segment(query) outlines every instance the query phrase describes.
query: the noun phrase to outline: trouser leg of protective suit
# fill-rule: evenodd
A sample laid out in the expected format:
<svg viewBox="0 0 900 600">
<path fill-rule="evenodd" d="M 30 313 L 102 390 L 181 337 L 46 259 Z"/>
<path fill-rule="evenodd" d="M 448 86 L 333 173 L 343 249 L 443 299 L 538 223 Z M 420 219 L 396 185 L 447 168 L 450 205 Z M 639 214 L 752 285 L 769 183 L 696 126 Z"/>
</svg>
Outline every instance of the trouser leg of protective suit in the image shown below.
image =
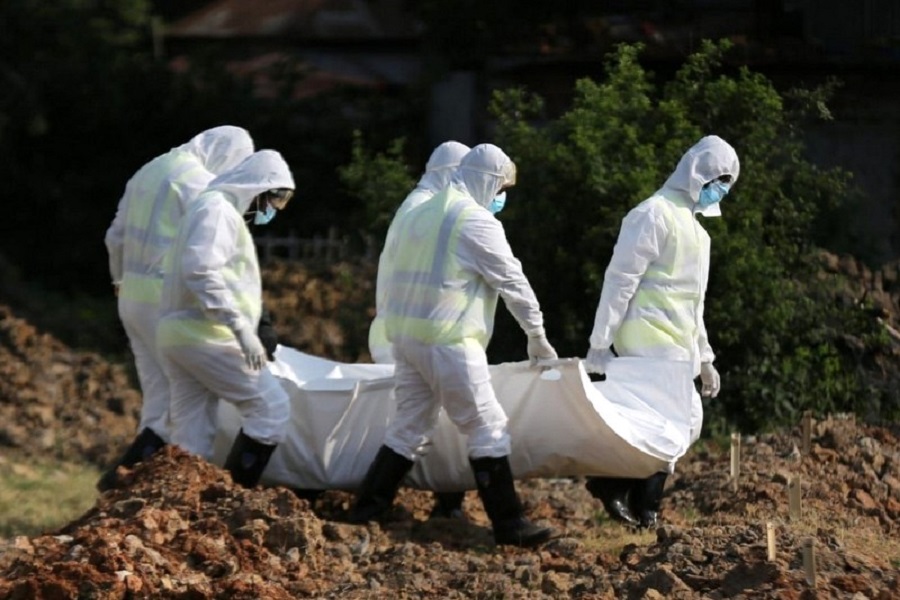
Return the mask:
<svg viewBox="0 0 900 600">
<path fill-rule="evenodd" d="M 465 492 L 434 492 L 435 503 L 431 512 L 428 518 L 447 518 L 452 519 L 465 520 L 466 518 L 462 508 L 462 504 L 465 496 Z"/>
<path fill-rule="evenodd" d="M 357 497 L 348 517 L 348 522 L 361 524 L 378 518 L 390 509 L 403 478 L 413 466 L 413 461 L 402 456 L 386 445 L 382 445 L 369 468 L 357 493 Z"/>
<path fill-rule="evenodd" d="M 538 545 L 548 540 L 552 534 L 552 529 L 537 526 L 525 518 L 524 509 L 517 494 L 508 457 L 470 458 L 470 464 L 474 473 L 477 488 L 486 512 L 492 523 L 495 543 L 527 547 Z"/>
<path fill-rule="evenodd" d="M 640 528 L 652 528 L 658 524 L 664 488 L 668 473 L 664 472 L 658 472 L 645 479 L 636 480 L 632 487 L 631 496 L 631 502 L 633 513 L 639 520 Z"/>
<path fill-rule="evenodd" d="M 102 475 L 96 486 L 99 492 L 107 491 L 117 486 L 119 479 L 117 471 L 119 466 L 128 468 L 132 467 L 137 463 L 145 460 L 166 445 L 165 441 L 150 428 L 143 428 L 129 447 L 115 464 Z"/>
<path fill-rule="evenodd" d="M 275 377 L 266 369 L 255 371 L 248 369 L 237 343 L 232 346 L 220 345 L 167 347 L 162 350 L 166 372 L 171 382 L 171 395 L 172 441 L 187 450 L 208 460 L 212 457 L 219 399 L 225 400 L 237 408 L 242 418 L 241 427 L 246 435 L 263 444 L 276 445 L 284 440 L 290 415 L 289 397 Z"/>
<path fill-rule="evenodd" d="M 224 464 L 224 468 L 229 471 L 234 482 L 246 488 L 254 488 L 259 481 L 277 445 L 261 443 L 250 437 L 241 429 L 238 433 Z"/>
<path fill-rule="evenodd" d="M 401 454 L 409 456 L 418 454 L 427 444 L 436 424 L 441 406 L 460 432 L 466 437 L 468 455 L 472 457 L 499 457 L 509 455 L 511 448 L 510 437 L 507 428 L 508 419 L 493 390 L 487 359 L 483 349 L 475 344 L 443 346 L 404 342 L 394 345 L 396 413 L 387 430 L 385 442 Z"/>
<path fill-rule="evenodd" d="M 218 398 L 192 376 L 189 372 L 170 360 L 166 365 L 167 372 L 170 376 L 172 400 L 170 413 L 171 417 L 171 442 L 184 450 L 211 461 L 216 431 L 216 421 L 218 409 Z"/>
<path fill-rule="evenodd" d="M 639 522 L 630 509 L 630 494 L 634 486 L 644 480 L 625 478 L 599 477 L 588 477 L 585 487 L 593 496 L 601 501 L 606 511 L 613 519 L 631 526 L 638 526 Z"/>
<path fill-rule="evenodd" d="M 157 304 L 127 300 L 120 296 L 118 304 L 119 314 L 135 360 L 135 365 L 142 394 L 141 416 L 138 431 L 150 428 L 166 441 L 169 437 L 168 414 L 170 399 L 169 382 L 162 365 L 155 341 L 158 308 Z"/>
</svg>

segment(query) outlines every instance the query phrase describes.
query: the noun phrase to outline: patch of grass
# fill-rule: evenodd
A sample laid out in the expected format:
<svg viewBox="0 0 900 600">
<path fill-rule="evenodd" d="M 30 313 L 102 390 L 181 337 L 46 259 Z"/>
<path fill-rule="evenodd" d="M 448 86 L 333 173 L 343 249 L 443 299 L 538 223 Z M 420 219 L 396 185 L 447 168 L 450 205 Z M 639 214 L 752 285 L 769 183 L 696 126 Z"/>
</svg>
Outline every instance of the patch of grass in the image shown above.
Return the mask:
<svg viewBox="0 0 900 600">
<path fill-rule="evenodd" d="M 596 512 L 594 516 L 595 527 L 585 532 L 583 542 L 586 548 L 596 552 L 619 556 L 626 547 L 631 544 L 642 546 L 648 546 L 657 540 L 655 530 L 635 530 L 614 521 L 601 509 Z"/>
<path fill-rule="evenodd" d="M 770 519 L 778 528 L 791 531 L 798 537 L 808 537 L 826 540 L 831 537 L 837 541 L 844 552 L 864 556 L 890 557 L 890 564 L 895 567 L 900 566 L 900 558 L 900 538 L 881 531 L 876 521 L 870 519 L 866 525 L 860 522 L 864 517 L 851 514 L 844 514 L 819 507 L 803 509 L 800 519 L 792 520 L 783 516 Z"/>
<path fill-rule="evenodd" d="M 11 461 L 0 458 L 0 539 L 21 535 L 32 537 L 57 529 L 78 517 L 92 507 L 97 497 L 95 485 L 100 473 L 94 466 L 68 463 Z"/>
<path fill-rule="evenodd" d="M 685 506 L 680 509 L 679 513 L 683 522 L 688 526 L 692 526 L 700 520 L 702 516 L 698 509 L 693 506 Z"/>
</svg>

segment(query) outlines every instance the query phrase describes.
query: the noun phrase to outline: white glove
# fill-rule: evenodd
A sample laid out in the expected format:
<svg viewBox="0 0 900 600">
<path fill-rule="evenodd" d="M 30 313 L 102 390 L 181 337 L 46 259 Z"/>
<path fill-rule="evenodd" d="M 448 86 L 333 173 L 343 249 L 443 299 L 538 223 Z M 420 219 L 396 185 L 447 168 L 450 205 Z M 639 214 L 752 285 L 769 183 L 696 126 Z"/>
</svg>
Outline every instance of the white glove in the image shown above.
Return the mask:
<svg viewBox="0 0 900 600">
<path fill-rule="evenodd" d="M 720 375 L 712 363 L 708 362 L 701 363 L 700 376 L 702 384 L 701 389 L 701 396 L 716 398 L 720 390 Z"/>
<path fill-rule="evenodd" d="M 615 356 L 610 348 L 597 348 L 591 347 L 588 352 L 586 357 L 583 361 L 587 373 L 593 373 L 599 375 L 604 375 L 609 364 Z"/>
<path fill-rule="evenodd" d="M 266 350 L 258 336 L 251 328 L 247 327 L 235 329 L 235 335 L 245 358 L 247 366 L 252 370 L 260 370 L 266 361 Z"/>
<path fill-rule="evenodd" d="M 558 358 L 557 352 L 549 343 L 545 334 L 541 334 L 534 336 L 529 336 L 528 340 L 527 351 L 531 364 L 534 365 L 541 360 L 550 360 Z"/>
</svg>

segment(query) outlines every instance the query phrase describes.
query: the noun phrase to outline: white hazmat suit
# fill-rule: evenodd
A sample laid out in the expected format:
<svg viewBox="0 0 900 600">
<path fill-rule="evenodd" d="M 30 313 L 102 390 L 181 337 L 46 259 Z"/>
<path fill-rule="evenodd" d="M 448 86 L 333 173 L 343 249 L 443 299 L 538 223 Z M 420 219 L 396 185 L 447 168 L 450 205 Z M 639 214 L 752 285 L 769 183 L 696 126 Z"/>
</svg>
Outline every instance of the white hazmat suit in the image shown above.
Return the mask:
<svg viewBox="0 0 900 600">
<path fill-rule="evenodd" d="M 500 191 L 516 182 L 515 163 L 496 146 L 481 143 L 464 156 L 449 185 L 427 201 L 396 217 L 380 263 L 386 293 L 381 307 L 388 339 L 393 345 L 396 412 L 387 428 L 384 443 L 368 470 L 349 519 L 353 522 L 364 522 L 385 512 L 392 504 L 402 478 L 425 451 L 437 423 L 440 407 L 467 440 L 467 452 L 485 509 L 492 522 L 496 543 L 528 546 L 544 542 L 552 533 L 529 522 L 516 492 L 508 459 L 511 449 L 507 417 L 491 385 L 486 349 L 492 334 L 498 296 L 502 299 L 528 337 L 528 355 L 533 361 L 558 357 L 547 341 L 539 303 L 507 241 L 503 227 L 487 208 Z"/>
<path fill-rule="evenodd" d="M 155 341 L 158 312 L 163 282 L 163 258 L 170 246 L 180 221 L 190 204 L 214 177 L 234 167 L 253 152 L 253 142 L 247 130 L 232 126 L 220 126 L 200 133 L 187 143 L 177 147 L 145 164 L 127 183 L 114 219 L 105 236 L 112 279 L 118 290 L 118 310 L 133 352 L 143 397 L 139 431 L 149 428 L 166 441 L 169 436 L 167 417 L 170 397 L 168 383 L 157 355 Z"/>
<path fill-rule="evenodd" d="M 494 394 L 487 368 L 486 348 L 492 334 L 498 296 L 503 298 L 507 307 L 529 337 L 544 336 L 543 318 L 538 301 L 508 243 L 502 224 L 485 208 L 507 181 L 510 160 L 498 147 L 483 143 L 466 155 L 448 187 L 424 204 L 396 218 L 396 233 L 385 248 L 387 288 L 384 306 L 387 337 L 395 345 L 397 413 L 387 432 L 386 446 L 413 460 L 426 445 L 441 405 L 451 419 L 467 437 L 470 457 L 496 457 L 509 455 L 510 442 L 506 427 L 507 419 Z"/>
<path fill-rule="evenodd" d="M 280 154 L 271 150 L 261 150 L 252 155 L 234 169 L 214 179 L 185 215 L 172 249 L 172 265 L 165 278 L 157 340 L 172 391 L 172 442 L 191 452 L 208 459 L 212 456 L 218 400 L 223 399 L 234 404 L 241 413 L 243 433 L 262 444 L 273 446 L 282 441 L 290 412 L 287 395 L 268 370 L 255 368 L 261 344 L 255 334 L 260 316 L 262 299 L 260 271 L 255 246 L 244 216 L 257 196 L 271 189 L 295 187 L 290 171 Z"/>
<path fill-rule="evenodd" d="M 731 186 L 738 179 L 740 166 L 737 154 L 729 144 L 717 136 L 706 136 L 685 153 L 663 187 L 629 212 L 623 220 L 619 236 L 606 272 L 590 341 L 591 348 L 604 350 L 614 346 L 617 355 L 660 358 L 692 362 L 694 375 L 700 374 L 701 363 L 713 363 L 715 356 L 709 342 L 703 317 L 710 258 L 710 237 L 694 215 L 719 216 L 722 211 L 718 203 L 705 208 L 698 203 L 703 186 L 724 175 L 730 176 Z"/>
<path fill-rule="evenodd" d="M 715 397 L 719 390 L 719 376 L 713 365 L 715 355 L 710 345 L 703 317 L 710 262 L 710 237 L 695 215 L 720 216 L 719 195 L 714 203 L 705 203 L 710 186 L 723 185 L 723 196 L 737 180 L 741 168 L 735 150 L 720 137 L 710 135 L 703 138 L 685 153 L 663 187 L 630 211 L 623 219 L 618 239 L 605 275 L 585 365 L 587 371 L 602 374 L 614 358 L 612 348 L 618 356 L 670 360 L 688 365 L 694 377 L 701 375 L 704 395 Z M 598 478 L 588 482 L 588 489 L 603 501 L 610 515 L 622 521 L 650 528 L 656 524 L 666 473 L 661 472 L 645 480 L 618 480 Z M 702 402 L 694 389 L 689 397 L 679 398 L 660 397 L 642 398 L 650 406 L 672 403 L 690 407 L 691 421 L 690 442 L 696 441 L 700 434 L 703 416 Z M 648 366 L 647 378 L 654 377 L 653 366 Z"/>
<path fill-rule="evenodd" d="M 425 171 L 416 186 L 407 196 L 395 212 L 394 219 L 423 203 L 448 185 L 462 158 L 471 148 L 457 141 L 447 141 L 436 147 L 427 161 Z M 376 284 L 376 315 L 370 326 L 368 341 L 370 354 L 375 363 L 394 363 L 391 344 L 387 340 L 383 318 L 380 314 L 386 292 L 386 284 L 384 280 L 388 269 L 382 267 L 382 263 L 385 259 L 383 253 L 379 260 L 379 266 Z M 393 224 L 393 220 L 386 237 L 390 240 Z"/>
</svg>

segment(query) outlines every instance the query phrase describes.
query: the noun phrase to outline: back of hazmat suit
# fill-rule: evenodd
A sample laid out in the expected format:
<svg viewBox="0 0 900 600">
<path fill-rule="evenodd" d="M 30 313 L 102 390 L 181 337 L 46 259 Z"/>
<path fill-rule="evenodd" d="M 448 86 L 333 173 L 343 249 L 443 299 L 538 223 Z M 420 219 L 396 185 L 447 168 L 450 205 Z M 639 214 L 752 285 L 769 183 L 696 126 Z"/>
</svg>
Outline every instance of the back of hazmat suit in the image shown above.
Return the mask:
<svg viewBox="0 0 900 600">
<path fill-rule="evenodd" d="M 170 254 L 171 267 L 166 271 L 156 340 L 171 387 L 172 442 L 191 452 L 208 459 L 212 456 L 219 398 L 233 403 L 242 414 L 242 430 L 238 441 L 256 450 L 259 476 L 276 444 L 283 440 L 289 413 L 288 397 L 272 374 L 249 359 L 247 345 L 261 347 L 256 332 L 262 309 L 260 270 L 255 246 L 244 216 L 256 197 L 272 189 L 294 189 L 294 183 L 289 168 L 279 153 L 271 150 L 262 150 L 253 154 L 234 169 L 216 178 L 191 206 L 181 223 Z"/>
<path fill-rule="evenodd" d="M 400 482 L 427 445 L 441 408 L 467 438 L 468 451 L 478 489 L 494 528 L 496 542 L 530 546 L 548 539 L 550 531 L 527 522 L 513 483 L 508 457 L 511 443 L 507 428 L 507 418 L 491 387 L 486 348 L 491 337 L 498 296 L 502 299 L 529 339 L 529 355 L 533 360 L 557 357 L 546 339 L 542 313 L 533 291 L 509 245 L 502 225 L 487 208 L 500 191 L 516 183 L 516 165 L 496 146 L 481 143 L 464 156 L 449 185 L 427 201 L 395 218 L 383 255 L 385 294 L 382 305 L 387 337 L 394 347 L 396 415 L 388 427 L 386 438 L 361 487 L 349 520 L 361 523 L 390 509 Z"/>
<path fill-rule="evenodd" d="M 471 148 L 457 141 L 447 141 L 436 147 L 427 162 L 425 171 L 415 188 L 411 191 L 398 208 L 395 214 L 394 219 L 423 203 L 448 185 L 462 158 Z M 384 279 L 387 269 L 381 269 L 382 263 L 385 259 L 383 253 L 379 259 L 379 266 L 376 284 L 376 315 L 370 327 L 368 339 L 370 354 L 375 363 L 393 363 L 392 347 L 387 338 L 384 326 L 384 321 L 379 309 L 383 304 L 386 288 Z M 390 239 L 393 225 L 393 220 L 387 234 L 387 239 Z"/>
<path fill-rule="evenodd" d="M 701 375 L 705 394 L 715 396 L 718 392 L 718 375 L 712 365 L 715 355 L 710 345 L 703 317 L 710 259 L 710 237 L 696 217 L 698 213 L 710 217 L 721 216 L 720 196 L 713 202 L 707 202 L 710 190 L 719 185 L 727 192 L 739 176 L 740 166 L 736 151 L 720 137 L 710 135 L 703 138 L 685 153 L 663 187 L 630 211 L 623 220 L 619 236 L 606 272 L 590 341 L 591 349 L 585 365 L 589 372 L 604 372 L 607 361 L 614 360 L 611 346 L 618 356 L 659 358 L 690 363 L 694 375 Z M 692 423 L 691 440 L 699 438 L 703 412 L 699 397 L 673 400 L 691 404 Z"/>
<path fill-rule="evenodd" d="M 168 383 L 156 352 L 155 335 L 163 278 L 163 258 L 170 246 L 180 221 L 190 204 L 215 176 L 235 166 L 253 152 L 253 142 L 247 130 L 232 126 L 221 126 L 204 131 L 185 144 L 174 148 L 145 164 L 127 183 L 114 219 L 105 236 L 112 281 L 117 290 L 119 314 L 130 343 L 143 396 L 139 434 L 124 456 L 103 477 L 98 485 L 101 490 L 114 486 L 116 467 L 131 466 L 163 445 L 169 438 L 167 418 L 170 398 Z"/>
</svg>

